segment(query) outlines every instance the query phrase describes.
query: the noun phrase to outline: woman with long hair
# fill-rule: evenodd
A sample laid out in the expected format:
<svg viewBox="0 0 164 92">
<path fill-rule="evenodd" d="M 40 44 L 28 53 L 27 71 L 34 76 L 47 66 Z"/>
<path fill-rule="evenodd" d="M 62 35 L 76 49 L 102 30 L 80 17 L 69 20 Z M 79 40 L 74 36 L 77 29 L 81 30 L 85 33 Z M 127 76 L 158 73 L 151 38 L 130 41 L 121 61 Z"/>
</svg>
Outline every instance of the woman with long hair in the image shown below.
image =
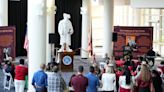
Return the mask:
<svg viewBox="0 0 164 92">
<path fill-rule="evenodd" d="M 124 75 L 119 77 L 119 92 L 132 92 L 133 91 L 134 77 L 132 77 L 129 69 L 127 69 L 126 71 L 125 69 Z"/>
<path fill-rule="evenodd" d="M 102 74 L 102 88 L 103 92 L 116 92 L 116 74 L 114 72 L 113 66 L 107 66 L 105 70 L 105 73 Z"/>
<path fill-rule="evenodd" d="M 142 64 L 141 67 L 141 72 L 139 76 L 136 81 L 138 83 L 136 85 L 138 86 L 139 90 L 138 92 L 152 92 L 153 89 L 151 73 L 147 65 L 146 64 Z"/>
</svg>

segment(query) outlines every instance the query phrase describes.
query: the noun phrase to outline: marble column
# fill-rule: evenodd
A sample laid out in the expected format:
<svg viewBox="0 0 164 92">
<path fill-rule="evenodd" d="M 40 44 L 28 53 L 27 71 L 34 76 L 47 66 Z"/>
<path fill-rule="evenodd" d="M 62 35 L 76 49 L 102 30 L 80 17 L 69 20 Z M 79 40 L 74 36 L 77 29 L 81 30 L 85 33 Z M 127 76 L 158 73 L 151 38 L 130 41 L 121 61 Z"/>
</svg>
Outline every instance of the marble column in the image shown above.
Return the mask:
<svg viewBox="0 0 164 92">
<path fill-rule="evenodd" d="M 47 64 L 51 61 L 53 56 L 54 56 L 54 44 L 49 44 L 49 34 L 51 33 L 55 33 L 55 17 L 56 11 L 55 0 L 47 0 L 47 25 L 46 29 L 47 27 L 46 36 L 46 64 Z"/>
<path fill-rule="evenodd" d="M 8 26 L 8 0 L 0 0 L 0 26 Z"/>
<path fill-rule="evenodd" d="M 114 0 L 104 0 L 104 24 L 103 39 L 103 53 L 102 54 L 104 55 L 102 55 L 104 59 L 106 52 L 110 57 L 113 53 L 113 51 L 112 38 L 113 27 L 113 23 L 114 9 Z"/>
<path fill-rule="evenodd" d="M 81 58 L 88 58 L 89 56 L 88 48 L 89 34 L 91 31 L 91 0 L 82 0 L 81 15 L 82 13 L 82 37 L 81 46 L 82 44 L 81 49 Z"/>
<path fill-rule="evenodd" d="M 28 30 L 29 46 L 29 51 L 28 55 L 29 57 L 28 67 L 29 71 L 28 76 L 28 84 L 29 82 L 28 88 L 28 92 L 35 92 L 34 89 L 34 88 L 31 84 L 34 73 L 40 69 L 40 65 L 44 63 L 45 65 L 46 61 L 46 0 L 28 0 Z"/>
</svg>

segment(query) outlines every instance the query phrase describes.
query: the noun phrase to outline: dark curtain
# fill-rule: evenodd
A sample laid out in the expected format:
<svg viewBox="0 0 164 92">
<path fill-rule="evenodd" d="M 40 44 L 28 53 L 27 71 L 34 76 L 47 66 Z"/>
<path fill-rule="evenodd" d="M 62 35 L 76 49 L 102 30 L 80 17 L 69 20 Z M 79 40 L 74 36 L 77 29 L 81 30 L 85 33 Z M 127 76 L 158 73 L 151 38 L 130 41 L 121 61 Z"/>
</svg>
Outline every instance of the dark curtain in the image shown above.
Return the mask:
<svg viewBox="0 0 164 92">
<path fill-rule="evenodd" d="M 8 2 L 8 25 L 11 26 L 15 26 L 16 28 L 16 56 L 24 56 L 26 55 L 26 51 L 27 50 L 23 49 L 25 34 L 26 34 L 26 30 L 27 14 L 27 0 L 13 1 L 8 0 L 9 4 Z"/>
<path fill-rule="evenodd" d="M 82 17 L 80 13 L 80 8 L 82 5 L 82 0 L 54 0 L 56 1 L 55 3 L 57 7 L 55 22 L 56 22 L 55 24 L 56 28 L 55 26 L 55 32 L 58 33 L 58 24 L 61 19 L 63 19 L 63 13 L 67 13 L 71 15 L 71 19 L 70 19 L 72 23 L 74 31 L 74 32 L 71 37 L 72 37 L 71 40 L 72 40 L 71 43 L 71 50 L 72 48 L 75 52 L 76 49 L 76 54 L 79 54 L 80 52 L 81 51 L 77 49 L 81 47 L 81 21 Z M 57 47 L 60 47 L 58 43 Z"/>
<path fill-rule="evenodd" d="M 55 0 L 55 1 L 57 8 L 55 20 L 55 32 L 58 33 L 58 24 L 61 19 L 63 19 L 63 13 L 69 13 L 71 15 L 71 19 L 70 19 L 72 23 L 74 30 L 74 32 L 72 36 L 71 47 L 73 50 L 78 50 L 77 51 L 76 55 L 77 54 L 79 54 L 79 50 L 76 49 L 80 48 L 81 44 L 81 21 L 80 8 L 82 5 L 82 0 Z M 28 0 L 13 1 L 7 0 L 9 1 L 8 10 L 8 16 L 9 20 L 8 21 L 9 26 L 15 26 L 16 28 L 16 56 L 25 56 L 27 54 L 25 49 L 23 48 L 24 42 L 26 31 L 27 13 L 27 2 Z M 60 47 L 58 43 L 57 47 Z"/>
</svg>

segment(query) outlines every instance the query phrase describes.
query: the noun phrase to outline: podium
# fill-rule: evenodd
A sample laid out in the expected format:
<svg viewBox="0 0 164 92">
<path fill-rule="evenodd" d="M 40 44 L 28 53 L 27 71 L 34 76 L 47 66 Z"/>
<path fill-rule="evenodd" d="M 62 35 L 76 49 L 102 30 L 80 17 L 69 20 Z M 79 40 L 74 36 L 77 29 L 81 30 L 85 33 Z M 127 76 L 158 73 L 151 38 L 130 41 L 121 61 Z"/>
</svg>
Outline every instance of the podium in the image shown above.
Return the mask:
<svg viewBox="0 0 164 92">
<path fill-rule="evenodd" d="M 62 72 L 72 72 L 73 70 L 73 61 L 74 57 L 73 59 L 74 55 L 74 52 L 58 52 L 59 58 L 59 65 L 60 63 L 59 68 Z"/>
</svg>

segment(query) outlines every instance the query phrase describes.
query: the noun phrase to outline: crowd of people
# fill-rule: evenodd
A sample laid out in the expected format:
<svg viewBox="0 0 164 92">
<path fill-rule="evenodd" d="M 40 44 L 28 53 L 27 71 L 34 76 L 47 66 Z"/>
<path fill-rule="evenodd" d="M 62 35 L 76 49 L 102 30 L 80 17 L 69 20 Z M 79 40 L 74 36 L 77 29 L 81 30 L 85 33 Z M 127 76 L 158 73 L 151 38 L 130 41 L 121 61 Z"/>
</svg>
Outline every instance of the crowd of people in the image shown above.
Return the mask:
<svg viewBox="0 0 164 92">
<path fill-rule="evenodd" d="M 40 69 L 36 72 L 34 73 L 32 81 L 29 85 L 33 85 L 36 91 L 37 92 L 65 92 L 69 90 L 69 91 L 74 92 L 96 92 L 100 91 L 107 92 L 163 92 L 162 87 L 163 82 L 162 79 L 163 72 L 158 69 L 153 69 L 144 61 L 140 61 L 143 63 L 136 65 L 138 66 L 134 66 L 131 59 L 128 58 L 130 57 L 121 58 L 122 61 L 126 61 L 120 66 L 115 63 L 115 59 L 107 57 L 107 54 L 103 61 L 105 64 L 103 68 L 100 68 L 100 66 L 98 62 L 97 63 L 93 63 L 93 65 L 90 65 L 89 70 L 88 72 L 84 74 L 84 69 L 85 69 L 82 65 L 78 66 L 78 68 L 77 73 L 73 74 L 71 77 L 68 85 L 59 71 L 59 66 L 56 62 L 51 62 L 47 65 L 43 64 L 40 65 Z M 25 67 L 25 63 L 24 59 L 20 59 L 19 63 L 20 64 L 15 67 L 14 66 L 11 62 L 11 60 L 5 62 L 3 69 L 8 73 L 12 73 L 11 74 L 14 80 L 15 86 L 15 92 L 24 92 L 25 82 L 25 76 L 28 75 L 28 69 L 26 65 Z M 161 67 L 163 63 L 164 62 L 161 62 Z M 71 89 L 68 88 L 73 88 Z"/>
<path fill-rule="evenodd" d="M 151 70 L 151 69 L 148 64 L 144 61 L 142 61 L 141 65 L 138 65 L 136 69 L 133 69 L 128 66 L 132 66 L 125 63 L 130 61 L 125 61 L 124 65 L 121 66 L 121 70 L 119 70 L 118 65 L 114 66 L 113 62 L 108 57 L 109 62 L 104 61 L 106 64 L 103 69 L 99 68 L 98 64 L 94 64 L 89 67 L 89 69 L 88 73 L 84 74 L 84 67 L 80 65 L 76 74 L 73 74 L 70 79 L 69 84 L 68 86 L 73 88 L 74 89 L 69 91 L 74 92 L 96 92 L 100 91 L 107 92 L 163 92 L 162 90 L 162 86 L 163 82 L 161 77 L 162 73 L 158 73 L 160 72 L 156 70 Z M 38 92 L 47 92 L 45 91 L 52 92 L 64 92 L 65 90 L 69 90 L 66 84 L 66 83 L 59 72 L 59 68 L 57 64 L 53 63 L 49 63 L 47 67 L 47 71 L 45 73 L 44 70 L 46 67 L 45 65 L 41 65 L 41 70 L 35 73 L 33 79 L 32 84 L 37 91 Z M 118 73 L 121 72 L 123 73 Z"/>
</svg>

